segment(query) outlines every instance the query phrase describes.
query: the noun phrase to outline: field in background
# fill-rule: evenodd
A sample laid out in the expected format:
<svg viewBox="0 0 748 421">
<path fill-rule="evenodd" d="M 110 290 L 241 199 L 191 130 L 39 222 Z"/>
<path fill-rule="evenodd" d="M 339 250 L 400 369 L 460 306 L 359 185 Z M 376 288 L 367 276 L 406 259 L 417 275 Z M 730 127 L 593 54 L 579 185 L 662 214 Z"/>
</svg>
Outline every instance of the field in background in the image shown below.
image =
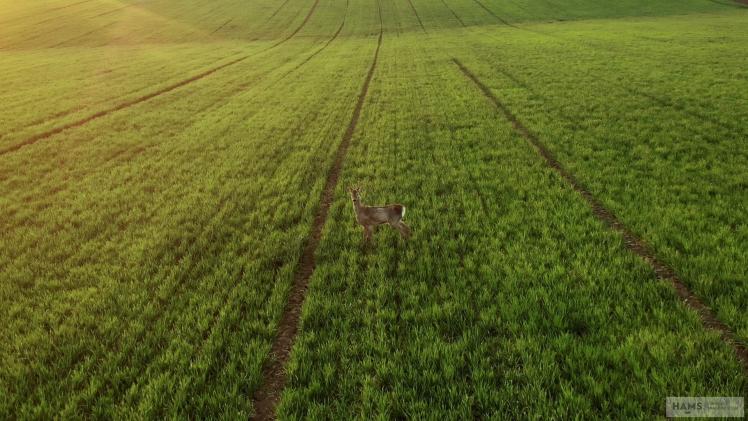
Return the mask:
<svg viewBox="0 0 748 421">
<path fill-rule="evenodd" d="M 748 388 L 745 364 L 616 232 L 601 222 L 582 196 L 546 163 L 517 128 L 519 121 L 617 220 L 645 242 L 744 344 L 748 336 L 748 9 L 730 1 L 454 0 L 378 0 L 186 1 L 48 0 L 30 3 L 0 0 L 0 405 L 0 417 L 249 417 L 306 246 L 312 242 L 326 188 L 334 192 L 323 226 L 277 415 L 281 417 L 426 417 L 643 417 L 662 416 L 666 396 L 745 396 Z M 403 202 L 415 236 L 406 244 L 389 228 L 380 228 L 371 247 L 363 246 L 344 188 L 363 184 L 365 203 Z"/>
</svg>

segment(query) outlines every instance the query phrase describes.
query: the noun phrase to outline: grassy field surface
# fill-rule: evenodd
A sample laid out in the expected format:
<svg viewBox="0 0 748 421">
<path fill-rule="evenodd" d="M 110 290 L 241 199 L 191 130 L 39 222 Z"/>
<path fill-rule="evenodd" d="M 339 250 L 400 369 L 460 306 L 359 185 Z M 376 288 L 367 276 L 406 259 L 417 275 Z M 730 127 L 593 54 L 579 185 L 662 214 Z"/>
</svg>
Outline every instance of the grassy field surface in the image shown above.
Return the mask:
<svg viewBox="0 0 748 421">
<path fill-rule="evenodd" d="M 276 414 L 280 418 L 642 418 L 663 417 L 666 396 L 747 396 L 748 374 L 734 347 L 704 323 L 618 234 L 600 221 L 582 197 L 553 170 L 454 61 L 469 69 L 593 196 L 644 242 L 744 345 L 748 340 L 748 37 L 748 9 L 731 1 L 453 0 L 371 0 L 189 1 L 45 0 L 31 3 L 0 0 L 0 313 L 0 418 L 233 418 L 250 416 L 292 290 L 327 187 L 334 193 L 321 235 Z M 366 204 L 404 203 L 414 235 L 407 243 L 388 227 L 379 228 L 372 244 L 364 245 L 345 188 L 363 184 Z"/>
</svg>

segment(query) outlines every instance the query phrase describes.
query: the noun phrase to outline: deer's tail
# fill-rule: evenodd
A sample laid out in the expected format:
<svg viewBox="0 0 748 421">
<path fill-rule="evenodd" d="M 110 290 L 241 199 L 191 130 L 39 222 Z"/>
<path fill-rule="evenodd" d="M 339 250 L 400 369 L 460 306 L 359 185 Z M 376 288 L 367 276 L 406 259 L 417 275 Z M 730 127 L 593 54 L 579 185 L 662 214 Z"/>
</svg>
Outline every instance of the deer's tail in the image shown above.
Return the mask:
<svg viewBox="0 0 748 421">
<path fill-rule="evenodd" d="M 391 208 L 396 212 L 399 217 L 399 219 L 402 219 L 404 217 L 405 213 L 405 208 L 404 206 L 399 204 L 394 204 L 396 205 L 391 205 Z"/>
</svg>

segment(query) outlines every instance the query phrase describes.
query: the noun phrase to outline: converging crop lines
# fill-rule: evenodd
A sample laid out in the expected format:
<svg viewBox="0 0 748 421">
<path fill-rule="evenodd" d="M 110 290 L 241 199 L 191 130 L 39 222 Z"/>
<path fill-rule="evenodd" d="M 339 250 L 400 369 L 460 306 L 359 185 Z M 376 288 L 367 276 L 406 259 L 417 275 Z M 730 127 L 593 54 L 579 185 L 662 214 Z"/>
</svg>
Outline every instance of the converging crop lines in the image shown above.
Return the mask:
<svg viewBox="0 0 748 421">
<path fill-rule="evenodd" d="M 538 153 L 546 162 L 548 166 L 569 183 L 576 192 L 580 194 L 592 209 L 595 217 L 602 222 L 622 235 L 626 248 L 642 258 L 651 268 L 659 279 L 670 284 L 686 306 L 696 312 L 705 326 L 719 333 L 723 340 L 732 347 L 746 372 L 748 372 L 748 351 L 730 328 L 716 318 L 712 311 L 696 296 L 689 290 L 670 267 L 656 257 L 652 249 L 629 229 L 579 182 L 574 175 L 567 171 L 553 156 L 545 146 L 512 112 L 506 105 L 502 103 L 482 81 L 463 64 L 457 58 L 452 59 L 466 78 L 472 82 L 496 108 L 512 125 L 516 132 L 520 134 Z"/>
<path fill-rule="evenodd" d="M 132 6 L 130 5 L 124 6 L 120 6 L 113 9 L 109 8 L 105 11 L 101 11 L 101 4 L 99 4 L 97 8 L 81 11 L 68 13 L 72 15 L 83 18 L 90 19 L 106 15 L 120 10 Z M 38 26 L 42 26 L 50 22 L 60 21 L 62 16 L 53 16 L 34 23 L 34 25 Z M 82 14 L 87 12 L 94 13 L 96 14 L 91 16 L 87 15 L 85 16 Z"/>
<path fill-rule="evenodd" d="M 332 42 L 336 40 L 344 27 L 346 22 L 350 0 L 346 0 L 346 9 L 341 24 L 331 38 L 320 48 L 315 51 L 310 55 L 291 69 L 286 72 L 273 82 L 273 84 L 277 83 L 286 78 L 287 76 L 300 68 L 310 61 L 328 47 Z"/>
<path fill-rule="evenodd" d="M 273 44 L 270 48 L 276 47 L 284 43 L 292 38 L 307 24 L 311 17 L 314 13 L 319 3 L 319 0 L 315 0 L 311 8 L 305 18 L 299 26 L 290 34 L 275 44 Z"/>
<path fill-rule="evenodd" d="M 264 90 L 268 90 L 284 79 L 289 75 L 297 71 L 328 47 L 338 36 L 341 32 L 345 24 L 348 10 L 349 0 L 346 1 L 346 12 L 340 25 L 336 31 L 328 41 L 303 60 L 287 71 L 280 77 L 267 84 L 264 88 Z M 225 102 L 228 99 L 247 91 L 248 89 L 246 84 L 242 84 L 228 95 L 211 102 L 205 106 L 200 108 L 199 112 L 203 112 L 219 103 Z M 284 60 L 281 64 L 272 68 L 257 75 L 257 81 L 262 80 L 277 71 L 279 67 L 292 61 L 292 58 Z"/>
<path fill-rule="evenodd" d="M 465 419 L 485 417 L 596 418 L 607 411 L 628 418 L 661 417 L 662 397 L 698 391 L 715 396 L 741 396 L 748 379 L 729 339 L 746 345 L 748 252 L 743 246 L 748 213 L 741 204 L 748 154 L 739 141 L 747 131 L 742 56 L 734 54 L 748 41 L 747 17 L 739 9 L 701 0 L 476 0 L 385 0 L 261 0 L 48 0 L 33 2 L 0 0 L 1 23 L 0 151 L 32 138 L 32 145 L 0 156 L 0 253 L 1 337 L 0 418 L 386 418 Z M 367 203 L 405 203 L 416 235 L 405 244 L 395 232 L 380 232 L 375 248 L 361 243 L 343 187 L 348 181 L 368 187 Z M 712 316 L 693 311 L 702 301 L 732 333 L 705 327 Z"/>
<path fill-rule="evenodd" d="M 350 121 L 337 150 L 334 161 L 323 190 L 318 211 L 314 219 L 310 235 L 298 263 L 293 282 L 282 317 L 278 325 L 277 335 L 271 349 L 271 354 L 263 371 L 262 383 L 255 393 L 253 401 L 254 413 L 253 420 L 267 420 L 275 418 L 275 409 L 287 380 L 285 370 L 298 330 L 301 312 L 309 282 L 315 268 L 315 254 L 320 242 L 323 230 L 346 155 L 360 116 L 377 63 L 382 42 L 383 28 L 381 17 L 381 7 L 378 3 L 380 18 L 380 29 L 374 56 L 360 92 Z"/>
<path fill-rule="evenodd" d="M 290 40 L 306 25 L 316 9 L 320 0 L 315 1 L 302 23 L 289 35 L 278 42 L 264 49 L 248 55 L 245 55 L 186 79 L 156 91 L 122 103 L 116 106 L 100 111 L 82 119 L 63 125 L 57 127 L 30 137 L 25 140 L 13 145 L 0 150 L 0 156 L 16 151 L 24 147 L 45 139 L 49 138 L 66 130 L 82 126 L 92 121 L 116 112 L 133 106 L 170 92 L 200 80 L 230 66 L 232 66 L 247 59 L 275 48 Z"/>
</svg>

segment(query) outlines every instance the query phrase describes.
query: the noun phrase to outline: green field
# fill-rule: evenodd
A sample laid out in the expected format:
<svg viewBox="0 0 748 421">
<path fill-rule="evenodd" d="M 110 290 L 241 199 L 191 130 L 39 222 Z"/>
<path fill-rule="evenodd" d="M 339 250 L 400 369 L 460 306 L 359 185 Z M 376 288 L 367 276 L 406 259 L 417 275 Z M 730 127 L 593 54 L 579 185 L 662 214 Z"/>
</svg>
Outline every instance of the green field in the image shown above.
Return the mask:
<svg viewBox="0 0 748 421">
<path fill-rule="evenodd" d="M 298 279 L 310 274 L 275 413 L 279 419 L 661 418 L 667 396 L 747 396 L 748 288 L 748 5 L 728 0 L 147 0 L 0 0 L 0 419 L 97 418 L 244 418 L 254 416 L 256 395 L 267 388 L 266 372 Z M 414 236 L 406 242 L 385 226 L 364 244 L 345 189 L 361 184 L 366 204 L 404 203 Z M 715 330 L 631 244 L 622 229 L 637 237 L 722 324 Z M 618 230 L 606 224 L 589 204 L 590 196 L 618 220 Z M 550 166 L 532 142 L 540 142 L 563 170 Z"/>
</svg>

